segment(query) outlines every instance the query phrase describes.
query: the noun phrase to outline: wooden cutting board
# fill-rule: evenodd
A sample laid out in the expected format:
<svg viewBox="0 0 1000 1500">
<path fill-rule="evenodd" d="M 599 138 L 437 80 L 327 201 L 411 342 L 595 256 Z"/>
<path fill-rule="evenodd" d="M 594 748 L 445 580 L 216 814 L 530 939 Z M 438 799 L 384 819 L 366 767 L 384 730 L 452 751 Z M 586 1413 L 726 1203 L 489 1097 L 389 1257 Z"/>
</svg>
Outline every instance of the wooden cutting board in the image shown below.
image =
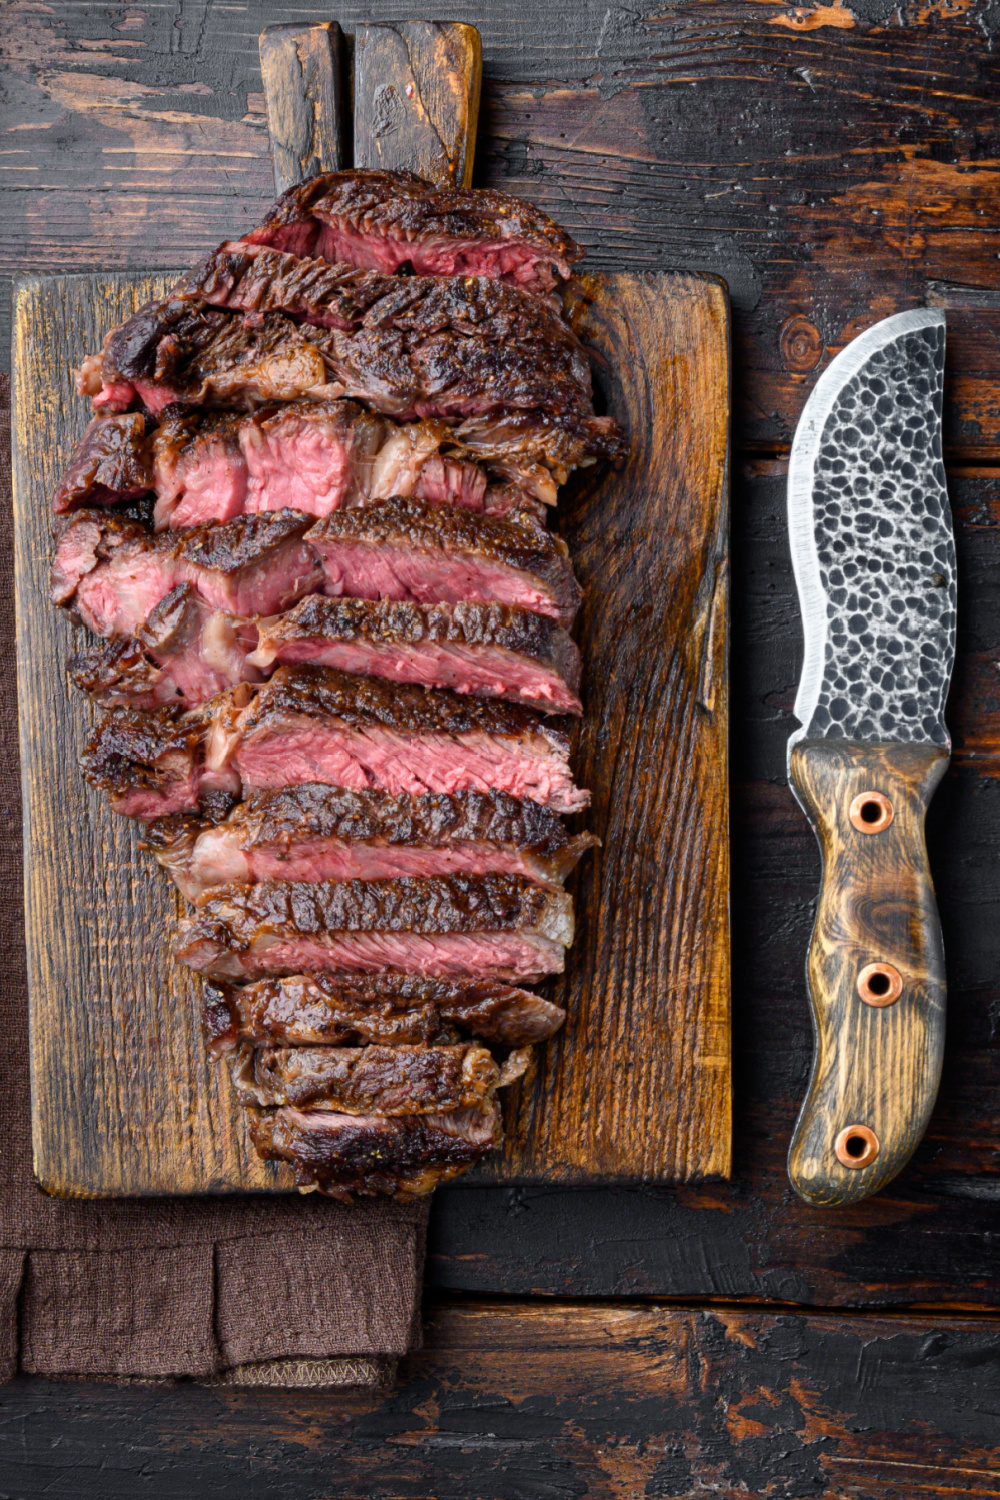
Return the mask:
<svg viewBox="0 0 1000 1500">
<path fill-rule="evenodd" d="M 574 756 L 577 780 L 594 791 L 587 823 L 603 841 L 574 876 L 579 933 L 564 976 L 544 990 L 569 1010 L 566 1028 L 541 1051 L 538 1071 L 507 1098 L 507 1145 L 476 1177 L 516 1182 L 678 1181 L 729 1172 L 730 1142 L 726 593 L 727 567 L 728 312 L 723 286 L 708 277 L 624 274 L 581 279 L 572 312 L 579 333 L 593 350 L 601 396 L 630 436 L 631 456 L 623 472 L 586 475 L 563 492 L 556 519 L 586 593 L 576 633 L 583 654 L 585 711 Z M 139 846 L 140 829 L 115 815 L 82 780 L 75 762 L 96 711 L 67 684 L 66 661 L 87 635 L 47 602 L 52 492 L 88 416 L 68 373 L 111 327 L 169 284 L 173 275 L 28 278 L 16 290 L 14 320 L 14 474 L 18 663 L 24 815 L 35 1169 L 43 1188 L 66 1196 L 287 1189 L 291 1173 L 255 1158 L 225 1071 L 207 1064 L 200 1038 L 197 982 L 167 956 L 168 936 L 185 903 Z"/>
<path fill-rule="evenodd" d="M 543 989 L 569 1011 L 565 1029 L 539 1052 L 538 1068 L 505 1096 L 506 1146 L 465 1181 L 524 1183 L 677 1182 L 730 1173 L 730 1083 L 727 729 L 729 334 L 727 291 L 711 276 L 621 274 L 576 281 L 570 316 L 593 356 L 598 400 L 626 428 L 632 451 L 623 472 L 581 474 L 562 493 L 556 519 L 586 593 L 575 633 L 584 656 L 584 711 L 573 758 L 578 781 L 594 791 L 586 823 L 603 841 L 573 876 L 579 933 L 564 974 Z M 89 413 L 72 389 L 70 371 L 119 322 L 177 278 L 166 274 L 27 278 L 15 291 L 13 448 L 19 689 L 35 1171 L 42 1188 L 67 1197 L 290 1190 L 291 1170 L 256 1158 L 225 1069 L 208 1065 L 200 1037 L 198 982 L 168 957 L 168 939 L 185 902 L 139 846 L 142 830 L 115 815 L 82 781 L 76 761 L 96 711 L 67 684 L 66 661 L 87 635 L 47 603 L 52 493 Z M 355 159 L 359 165 L 411 165 L 443 181 L 468 181 L 478 92 L 478 38 L 463 26 L 361 27 L 355 40 Z M 342 38 L 334 26 L 274 29 L 261 46 L 277 177 L 284 183 L 341 160 L 329 130 L 340 88 Z"/>
</svg>

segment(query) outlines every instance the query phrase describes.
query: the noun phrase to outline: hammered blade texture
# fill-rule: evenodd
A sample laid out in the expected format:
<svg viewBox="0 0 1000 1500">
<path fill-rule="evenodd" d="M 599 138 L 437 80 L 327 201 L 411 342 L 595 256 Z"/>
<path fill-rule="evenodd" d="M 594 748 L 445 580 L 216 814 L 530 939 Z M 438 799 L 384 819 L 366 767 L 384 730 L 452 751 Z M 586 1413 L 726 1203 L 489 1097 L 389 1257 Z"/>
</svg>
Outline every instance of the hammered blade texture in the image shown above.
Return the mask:
<svg viewBox="0 0 1000 1500">
<path fill-rule="evenodd" d="M 806 732 L 807 736 L 949 744 L 943 713 L 954 654 L 956 606 L 955 553 L 941 448 L 941 410 L 944 358 L 944 327 L 939 325 L 904 334 L 874 353 L 842 389 L 824 425 L 814 468 L 813 499 L 816 545 L 827 616 L 825 662 L 818 700 Z"/>
</svg>

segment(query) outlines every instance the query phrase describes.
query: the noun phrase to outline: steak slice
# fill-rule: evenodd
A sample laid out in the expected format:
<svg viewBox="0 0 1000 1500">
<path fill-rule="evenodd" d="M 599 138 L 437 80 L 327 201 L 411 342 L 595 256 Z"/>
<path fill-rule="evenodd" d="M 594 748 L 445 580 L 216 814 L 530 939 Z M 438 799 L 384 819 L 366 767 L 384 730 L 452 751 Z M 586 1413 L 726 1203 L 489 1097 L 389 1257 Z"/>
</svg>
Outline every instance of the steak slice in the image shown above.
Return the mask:
<svg viewBox="0 0 1000 1500">
<path fill-rule="evenodd" d="M 517 982 L 563 971 L 565 950 L 573 938 L 572 899 L 563 891 L 539 886 L 517 876 L 487 876 L 309 883 L 270 881 L 255 885 L 231 885 L 215 888 L 199 900 L 194 916 L 180 922 L 174 952 L 179 961 L 213 979 L 234 980 L 304 972 L 369 973 L 386 969 L 434 978 L 489 979 Z"/>
<path fill-rule="evenodd" d="M 549 1038 L 564 1023 L 565 1011 L 532 992 L 496 983 L 460 983 L 387 973 L 368 976 L 295 975 L 238 986 L 204 984 L 203 1027 L 213 1057 L 232 1051 L 242 1041 L 298 1046 L 360 1046 L 368 1043 L 399 1044 L 442 1044 L 457 1041 L 459 1031 L 471 1033 L 500 1046 L 521 1047 Z"/>
<path fill-rule="evenodd" d="M 323 562 L 327 595 L 371 599 L 411 600 L 422 604 L 473 600 L 518 606 L 549 617 L 570 628 L 582 596 L 564 543 L 527 512 L 472 517 L 467 511 L 430 505 L 416 498 L 391 498 L 354 510 L 338 511 L 315 524 L 306 536 Z"/>
<path fill-rule="evenodd" d="M 540 883 L 560 884 L 585 852 L 597 842 L 591 834 L 568 836 L 558 815 L 530 800 L 520 801 L 501 792 L 389 796 L 386 792 L 309 784 L 250 794 L 221 824 L 212 827 L 189 818 L 172 818 L 149 827 L 146 844 L 191 902 L 214 886 L 234 882 L 251 884 L 270 879 L 319 881 L 498 872 L 523 875 Z"/>
<path fill-rule="evenodd" d="M 255 314 L 283 313 L 301 322 L 345 333 L 362 329 L 405 330 L 421 338 L 449 329 L 494 343 L 558 345 L 577 357 L 581 382 L 589 387 L 589 368 L 578 339 L 555 306 L 502 282 L 472 275 L 450 277 L 381 275 L 320 259 L 301 258 L 246 241 L 233 241 L 224 244 L 169 293 L 168 304 L 179 296 L 235 312 Z"/>
<path fill-rule="evenodd" d="M 481 1108 L 433 1115 L 391 1117 L 350 1115 L 321 1110 L 304 1111 L 288 1106 L 268 1111 L 248 1110 L 250 1134 L 259 1155 L 266 1160 L 286 1160 L 294 1166 L 298 1183 L 349 1202 L 353 1196 L 392 1196 L 403 1202 L 427 1195 L 441 1183 L 461 1174 L 501 1142 L 502 1136 L 498 1106 L 494 1100 Z"/>
<path fill-rule="evenodd" d="M 266 1106 L 289 1105 L 303 1109 L 320 1108 L 353 1115 L 412 1116 L 481 1107 L 494 1093 L 501 1073 L 487 1049 L 473 1043 L 431 1047 L 424 1045 L 282 1048 L 245 1046 L 232 1058 L 232 1080 L 243 1102 Z"/>
<path fill-rule="evenodd" d="M 502 697 L 552 713 L 580 714 L 580 659 L 577 647 L 565 631 L 551 619 L 514 606 L 490 603 L 429 604 L 309 595 L 287 613 L 258 621 L 259 645 L 250 660 L 267 673 L 275 663 L 317 663 L 351 673 L 454 691 L 479 697 Z"/>
<path fill-rule="evenodd" d="M 104 506 L 141 497 L 153 489 L 152 455 L 145 419 L 140 412 L 117 415 L 98 415 L 92 419 L 79 443 L 75 447 L 53 500 L 53 508 L 57 515 L 91 505 Z"/>
<path fill-rule="evenodd" d="M 289 508 L 322 518 L 342 506 L 360 506 L 375 498 L 418 493 L 428 500 L 483 510 L 488 476 L 477 464 L 438 452 L 449 431 L 442 423 L 420 422 L 398 425 L 347 400 L 295 402 L 246 414 L 179 407 L 168 410 L 154 436 L 155 522 L 159 530 L 227 520 L 240 514 Z"/>
<path fill-rule="evenodd" d="M 357 171 L 322 174 L 288 190 L 275 204 L 262 224 L 248 237 L 251 242 L 269 245 L 300 256 L 310 255 L 392 273 L 408 264 L 418 275 L 470 275 L 501 278 L 532 292 L 547 294 L 570 274 L 570 267 L 584 252 L 554 221 L 531 204 L 496 190 L 440 189 L 406 172 Z"/>
<path fill-rule="evenodd" d="M 283 667 L 237 712 L 224 707 L 216 714 L 206 759 L 220 768 L 230 764 L 239 774 L 246 790 L 265 790 L 313 782 L 359 790 L 377 787 L 394 795 L 495 790 L 533 799 L 560 812 L 574 812 L 588 805 L 590 794 L 574 787 L 568 765 L 569 739 L 564 729 L 523 705 L 463 697 L 449 691 L 390 684 L 381 679 L 350 676 L 326 667 Z"/>
<path fill-rule="evenodd" d="M 75 685 L 95 701 L 107 706 L 131 705 L 137 708 L 151 708 L 170 703 L 194 708 L 239 682 L 259 682 L 263 674 L 248 659 L 258 643 L 255 624 L 210 607 L 190 584 L 182 584 L 160 601 L 133 637 L 113 637 L 70 659 L 69 674 Z"/>
<path fill-rule="evenodd" d="M 321 586 L 322 570 L 304 535 L 310 519 L 288 510 L 239 517 L 223 525 L 195 528 L 180 535 L 153 535 L 140 523 L 105 512 L 80 510 L 56 523 L 56 553 L 52 564 L 50 597 L 55 604 L 72 605 L 84 624 L 98 635 L 133 635 L 157 604 L 179 585 L 188 583 L 209 606 L 240 617 L 273 614 Z"/>
<path fill-rule="evenodd" d="M 150 820 L 206 805 L 221 797 L 226 812 L 241 790 L 238 775 L 230 766 L 209 767 L 204 760 L 208 723 L 205 709 L 182 712 L 168 707 L 150 711 L 126 707 L 111 709 L 96 726 L 79 761 L 87 782 L 107 795 L 114 810 L 128 817 Z"/>
<path fill-rule="evenodd" d="M 249 411 L 266 402 L 350 396 L 398 419 L 433 417 L 457 420 L 514 409 L 538 410 L 554 421 L 585 434 L 593 417 L 589 364 L 580 350 L 564 343 L 494 338 L 457 321 L 430 333 L 400 322 L 345 331 L 298 324 L 281 313 L 250 314 L 220 313 L 221 324 L 207 323 L 175 352 L 169 334 L 162 340 L 170 355 L 157 356 L 152 375 L 114 364 L 107 349 L 102 362 L 102 386 L 93 403 L 99 408 L 123 411 L 137 399 L 157 415 L 172 403 L 235 407 Z"/>
</svg>

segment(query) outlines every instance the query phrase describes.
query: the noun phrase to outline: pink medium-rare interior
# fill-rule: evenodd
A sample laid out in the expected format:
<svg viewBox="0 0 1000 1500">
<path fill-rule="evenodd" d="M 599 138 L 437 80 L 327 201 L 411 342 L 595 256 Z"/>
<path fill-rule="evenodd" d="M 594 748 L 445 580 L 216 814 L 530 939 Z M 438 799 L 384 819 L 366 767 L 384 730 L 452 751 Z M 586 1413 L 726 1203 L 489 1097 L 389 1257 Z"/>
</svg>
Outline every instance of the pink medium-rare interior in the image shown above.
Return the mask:
<svg viewBox="0 0 1000 1500">
<path fill-rule="evenodd" d="M 524 656 L 494 646 L 474 647 L 455 643 L 383 644 L 364 641 L 333 641 L 317 639 L 275 641 L 273 648 L 265 643 L 254 659 L 258 665 L 267 666 L 266 657 L 284 663 L 307 663 L 324 665 L 357 675 L 377 676 L 392 681 L 449 689 L 471 696 L 504 698 L 543 708 L 546 712 L 580 714 L 581 702 L 556 672 Z"/>
<path fill-rule="evenodd" d="M 565 950 L 561 944 L 534 934 L 508 933 L 329 932 L 291 937 L 266 932 L 238 953 L 208 938 L 197 939 L 177 949 L 181 960 L 197 970 L 221 977 L 253 977 L 299 973 L 375 973 L 386 970 L 443 979 L 490 979 L 528 981 L 563 971 Z"/>
<path fill-rule="evenodd" d="M 358 790 L 376 786 L 395 795 L 497 789 L 518 797 L 529 797 L 563 813 L 580 810 L 589 804 L 590 794 L 574 787 L 566 763 L 538 738 L 531 747 L 516 738 L 475 732 L 464 735 L 400 735 L 376 725 L 363 730 L 336 724 L 324 725 L 305 719 L 249 734 L 234 748 L 234 760 L 246 790 L 270 790 L 312 782 Z"/>
<path fill-rule="evenodd" d="M 204 831 L 195 842 L 190 864 L 191 878 L 205 888 L 228 883 L 257 883 L 265 880 L 312 881 L 380 880 L 398 877 L 446 876 L 457 873 L 480 874 L 499 872 L 539 879 L 536 862 L 513 846 L 457 841 L 437 845 L 391 844 L 356 840 L 312 839 L 305 835 L 292 844 L 241 849 L 238 836 L 223 827 Z"/>
</svg>

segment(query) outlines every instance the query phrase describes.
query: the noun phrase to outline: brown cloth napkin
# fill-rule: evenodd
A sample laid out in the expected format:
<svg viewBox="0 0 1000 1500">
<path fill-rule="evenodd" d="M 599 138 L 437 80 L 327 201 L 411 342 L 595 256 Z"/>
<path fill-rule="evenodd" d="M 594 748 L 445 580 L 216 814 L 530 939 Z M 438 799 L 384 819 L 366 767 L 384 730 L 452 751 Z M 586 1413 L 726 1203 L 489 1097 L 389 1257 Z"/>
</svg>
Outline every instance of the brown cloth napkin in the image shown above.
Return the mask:
<svg viewBox="0 0 1000 1500">
<path fill-rule="evenodd" d="M 288 1385 L 382 1385 L 391 1381 L 395 1361 L 417 1342 L 427 1208 L 376 1200 L 345 1207 L 317 1196 L 75 1201 L 49 1198 L 36 1188 L 31 1170 L 27 992 L 23 931 L 22 864 L 13 598 L 9 378 L 0 375 L 0 621 L 8 648 L 0 660 L 0 929 L 4 957 L 0 1004 L 0 1380 L 21 1372 L 40 1375 L 127 1379 L 206 1377 L 225 1383 Z"/>
</svg>

